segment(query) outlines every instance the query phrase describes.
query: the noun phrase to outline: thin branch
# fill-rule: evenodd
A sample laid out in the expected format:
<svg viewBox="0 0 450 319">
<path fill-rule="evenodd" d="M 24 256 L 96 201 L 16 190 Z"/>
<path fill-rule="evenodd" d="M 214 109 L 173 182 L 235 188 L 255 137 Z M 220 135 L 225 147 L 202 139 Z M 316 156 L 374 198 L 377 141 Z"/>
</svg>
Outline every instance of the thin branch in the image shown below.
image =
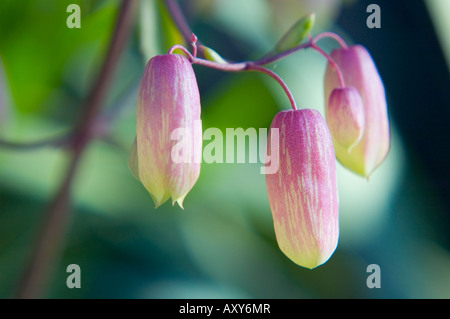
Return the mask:
<svg viewBox="0 0 450 319">
<path fill-rule="evenodd" d="M 76 153 L 70 163 L 65 177 L 60 186 L 58 191 L 49 205 L 42 231 L 33 252 L 32 256 L 25 273 L 19 286 L 17 297 L 31 299 L 42 298 L 45 292 L 46 285 L 48 284 L 50 276 L 59 258 L 63 244 L 64 238 L 73 216 L 70 212 L 71 203 L 70 196 L 72 181 L 82 153 Z"/>
<path fill-rule="evenodd" d="M 73 217 L 71 207 L 71 185 L 83 153 L 86 146 L 92 137 L 93 127 L 110 83 L 120 55 L 125 47 L 126 41 L 131 31 L 134 18 L 137 11 L 138 1 L 134 0 L 123 0 L 108 53 L 99 75 L 87 100 L 85 109 L 75 133 L 75 140 L 68 169 L 59 189 L 55 195 L 47 211 L 42 231 L 34 248 L 33 254 L 20 285 L 17 297 L 22 298 L 39 298 L 43 296 L 51 273 L 59 259 L 65 237 Z"/>
<path fill-rule="evenodd" d="M 108 53 L 101 70 L 98 78 L 87 100 L 85 109 L 75 133 L 79 139 L 79 145 L 76 147 L 82 147 L 90 139 L 94 123 L 101 107 L 108 88 L 112 79 L 112 76 L 119 57 L 124 47 L 134 20 L 135 14 L 139 1 L 131 0 L 124 0 L 120 12 Z"/>
<path fill-rule="evenodd" d="M 182 11 L 179 5 L 176 0 L 165 0 L 165 3 L 167 8 L 177 27 L 186 41 L 188 43 L 190 39 L 193 32 L 192 31 L 188 24 Z"/>
<path fill-rule="evenodd" d="M 55 148 L 66 146 L 64 145 L 69 145 L 73 138 L 73 134 L 68 134 L 56 137 L 43 140 L 36 141 L 30 142 L 13 142 L 0 139 L 0 148 L 4 149 L 13 150 L 19 150 L 30 151 L 44 147 L 57 147 Z"/>
</svg>

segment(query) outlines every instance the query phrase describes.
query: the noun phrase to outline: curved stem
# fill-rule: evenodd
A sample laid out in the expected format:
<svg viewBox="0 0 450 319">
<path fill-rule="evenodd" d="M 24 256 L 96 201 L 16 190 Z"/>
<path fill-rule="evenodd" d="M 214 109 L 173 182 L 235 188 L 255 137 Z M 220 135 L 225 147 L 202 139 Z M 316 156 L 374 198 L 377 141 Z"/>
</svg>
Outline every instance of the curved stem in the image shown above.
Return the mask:
<svg viewBox="0 0 450 319">
<path fill-rule="evenodd" d="M 254 71 L 263 73 L 270 76 L 278 82 L 285 92 L 289 99 L 291 106 L 293 110 L 298 110 L 292 93 L 289 89 L 287 85 L 281 77 L 274 72 L 254 62 L 226 63 L 220 63 L 204 59 L 196 58 L 197 50 L 197 37 L 192 33 L 191 40 L 191 44 L 193 47 L 193 55 L 183 46 L 179 45 L 175 45 L 170 48 L 168 54 L 173 54 L 174 51 L 178 49 L 184 52 L 191 63 L 192 64 L 202 65 L 211 68 L 223 71 L 231 72 L 250 71 Z"/>
<path fill-rule="evenodd" d="M 314 37 L 313 41 L 316 42 L 323 38 L 331 38 L 335 40 L 339 43 L 342 48 L 347 49 L 348 47 L 348 46 L 346 42 L 342 37 L 337 34 L 333 32 L 323 32 L 321 33 L 315 37 Z"/>
<path fill-rule="evenodd" d="M 341 87 L 345 87 L 345 82 L 341 70 L 334 60 L 322 49 L 315 42 L 326 37 L 330 37 L 338 41 L 343 48 L 349 48 L 342 38 L 334 33 L 330 32 L 324 32 L 313 38 L 310 34 L 309 38 L 309 42 L 296 46 L 290 49 L 274 55 L 268 55 L 258 60 L 234 63 L 220 63 L 196 57 L 197 51 L 197 38 L 193 33 L 191 36 L 191 44 L 193 47 L 193 55 L 184 47 L 180 45 L 175 45 L 169 50 L 169 54 L 171 54 L 178 49 L 185 53 L 189 61 L 193 64 L 201 65 L 218 70 L 230 72 L 237 72 L 249 70 L 265 73 L 273 78 L 280 84 L 287 95 L 290 101 L 292 107 L 295 111 L 297 107 L 293 96 L 285 82 L 274 72 L 262 66 L 279 60 L 289 55 L 302 49 L 312 48 L 324 56 L 335 70 L 338 76 Z"/>
<path fill-rule="evenodd" d="M 194 58 L 194 57 L 184 46 L 180 45 L 177 44 L 177 45 L 172 46 L 168 52 L 168 54 L 173 54 L 175 50 L 180 50 L 187 55 L 188 60 L 192 62 L 192 61 Z"/>
<path fill-rule="evenodd" d="M 229 72 L 253 71 L 260 72 L 266 74 L 270 76 L 278 82 L 285 92 L 288 97 L 290 102 L 293 109 L 296 110 L 297 108 L 293 95 L 286 84 L 281 77 L 274 72 L 266 68 L 251 62 L 229 63 L 225 64 L 197 58 L 193 57 L 189 52 L 191 64 L 195 64 L 200 65 L 219 70 Z"/>
<path fill-rule="evenodd" d="M 297 108 L 295 100 L 292 94 L 284 80 L 274 72 L 266 68 L 251 63 L 249 64 L 248 65 L 247 70 L 261 72 L 266 74 L 270 76 L 278 82 L 285 92 L 288 97 L 291 104 L 291 106 L 293 110 L 297 110 Z"/>
<path fill-rule="evenodd" d="M 341 88 L 345 88 L 345 84 L 343 76 L 341 71 L 339 67 L 333 59 L 322 49 L 316 44 L 314 39 L 310 38 L 311 46 L 313 49 L 320 53 L 325 57 L 336 72 L 338 76 Z"/>
</svg>

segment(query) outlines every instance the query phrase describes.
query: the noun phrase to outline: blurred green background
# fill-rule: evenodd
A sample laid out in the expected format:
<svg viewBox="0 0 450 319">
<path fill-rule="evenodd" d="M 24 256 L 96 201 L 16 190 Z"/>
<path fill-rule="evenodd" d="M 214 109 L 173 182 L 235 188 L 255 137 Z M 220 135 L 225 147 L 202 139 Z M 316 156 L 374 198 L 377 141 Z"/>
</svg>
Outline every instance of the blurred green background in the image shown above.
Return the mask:
<svg viewBox="0 0 450 319">
<path fill-rule="evenodd" d="M 184 202 L 184 211 L 167 203 L 155 210 L 151 197 L 127 169 L 128 153 L 135 135 L 135 113 L 137 90 L 146 62 L 153 55 L 166 53 L 170 46 L 183 41 L 161 0 L 142 0 L 133 35 L 121 59 L 105 104 L 104 115 L 115 118 L 108 141 L 95 141 L 89 145 L 74 182 L 74 220 L 67 237 L 61 261 L 53 274 L 47 297 L 54 298 L 450 298 L 449 120 L 449 77 L 450 37 L 447 17 L 450 13 L 448 1 L 377 1 L 381 8 L 382 29 L 367 29 L 366 24 L 368 1 L 220 0 L 179 1 L 188 21 L 200 40 L 226 58 L 237 61 L 258 58 L 268 52 L 282 35 L 298 19 L 309 12 L 316 11 L 317 19 L 313 34 L 328 30 L 338 32 L 350 43 L 362 43 L 371 52 L 386 86 L 392 133 L 392 147 L 387 159 L 368 181 L 355 175 L 338 164 L 341 233 L 338 249 L 327 263 L 314 270 L 303 269 L 286 258 L 277 246 L 263 175 L 259 174 L 260 164 L 203 164 L 199 180 Z M 106 53 L 120 2 L 113 0 L 84 1 L 2 0 L 0 4 L 0 137 L 5 140 L 28 142 L 64 134 L 72 128 Z M 12 298 L 28 261 L 48 204 L 64 175 L 67 158 L 62 149 L 43 148 L 17 151 L 0 149 L 0 298 Z M 203 128 L 269 127 L 273 117 L 279 110 L 289 108 L 289 102 L 278 85 L 271 78 L 255 73 L 227 73 L 195 66 L 202 102 Z M 316 53 L 307 49 L 269 66 L 287 81 L 299 106 L 324 110 L 323 83 L 326 60 Z M 81 6 L 81 29 L 68 29 L 66 6 L 75 2 Z M 70 263 L 81 266 L 81 289 L 68 289 L 66 268 Z M 381 289 L 368 289 L 366 267 L 377 263 L 381 269 Z M 321 40 L 320 45 L 328 52 L 337 46 L 332 40 Z"/>
</svg>

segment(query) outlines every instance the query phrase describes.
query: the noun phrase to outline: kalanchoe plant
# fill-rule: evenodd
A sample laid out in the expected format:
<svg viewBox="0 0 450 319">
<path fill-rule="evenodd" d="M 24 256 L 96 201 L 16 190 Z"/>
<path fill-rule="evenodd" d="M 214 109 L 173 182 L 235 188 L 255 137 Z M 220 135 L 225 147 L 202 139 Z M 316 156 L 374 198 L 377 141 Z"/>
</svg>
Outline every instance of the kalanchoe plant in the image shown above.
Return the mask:
<svg viewBox="0 0 450 319">
<path fill-rule="evenodd" d="M 193 52 L 180 45 L 173 46 L 167 54 L 153 57 L 146 66 L 138 94 L 136 139 L 130 155 L 129 164 L 131 170 L 149 192 L 158 207 L 170 198 L 182 207 L 183 201 L 199 178 L 202 149 L 202 132 L 200 116 L 200 98 L 195 75 L 191 65 L 195 64 L 230 72 L 254 71 L 268 75 L 278 82 L 288 97 L 293 110 L 277 113 L 270 130 L 280 129 L 278 154 L 279 170 L 266 175 L 267 190 L 279 247 L 292 261 L 306 268 L 314 268 L 326 262 L 337 248 L 339 234 L 339 202 L 336 178 L 335 156 L 345 166 L 357 174 L 367 177 L 384 161 L 390 149 L 390 134 L 385 89 L 375 64 L 367 49 L 360 45 L 349 46 L 339 35 L 326 31 L 313 37 L 309 35 L 315 20 L 315 15 L 311 14 L 298 21 L 281 39 L 269 53 L 259 60 L 235 63 L 225 59 L 217 52 L 203 45 L 197 46 L 197 36 L 192 36 L 186 21 L 178 21 L 178 26 L 186 41 L 191 41 Z M 63 147 L 72 151 L 67 171 L 48 211 L 47 219 L 20 287 L 19 296 L 29 298 L 39 297 L 42 285 L 58 257 L 58 245 L 64 237 L 70 217 L 70 195 L 75 173 L 88 144 L 93 138 L 105 138 L 108 131 L 100 110 L 120 54 L 125 48 L 126 38 L 130 36 L 139 1 L 123 1 L 105 61 L 89 95 L 79 123 L 72 133 L 53 139 L 28 143 L 13 143 L 0 139 L 0 148 L 28 149 L 46 146 Z M 325 108 L 328 125 L 318 111 L 298 109 L 293 96 L 283 79 L 264 65 L 278 61 L 295 52 L 312 47 L 329 61 L 325 77 Z M 329 55 L 318 46 L 316 42 L 325 38 L 335 39 L 341 46 Z M 184 20 L 180 10 L 175 1 L 165 0 L 174 20 Z M 184 133 L 181 142 L 173 133 L 181 128 Z M 174 54 L 174 50 L 181 50 L 185 55 Z M 178 157 L 183 161 L 174 161 L 174 154 Z M 308 35 L 310 40 L 303 42 Z"/>
<path fill-rule="evenodd" d="M 137 120 L 137 137 L 130 158 L 130 166 L 135 176 L 145 185 L 158 207 L 170 197 L 180 205 L 199 177 L 202 146 L 201 127 L 195 126 L 195 121 L 200 119 L 200 102 L 196 80 L 191 63 L 230 72 L 253 71 L 269 75 L 280 84 L 290 101 L 292 110 L 279 112 L 272 121 L 271 130 L 279 129 L 278 154 L 270 154 L 271 158 L 278 156 L 279 170 L 266 175 L 266 184 L 278 245 L 285 255 L 300 266 L 312 269 L 326 262 L 336 249 L 339 237 L 339 200 L 336 175 L 336 157 L 344 165 L 360 175 L 367 176 L 383 161 L 389 149 L 389 128 L 384 88 L 376 67 L 366 49 L 359 45 L 348 47 L 344 40 L 335 33 L 325 32 L 313 37 L 309 34 L 309 41 L 301 43 L 311 30 L 315 15 L 309 15 L 295 24 L 269 54 L 258 60 L 235 63 L 225 59 L 217 52 L 203 45 L 198 46 L 205 59 L 198 57 L 197 37 L 193 34 L 190 39 L 193 49 L 193 54 L 181 45 L 174 45 L 166 55 L 156 56 L 148 62 L 139 90 Z M 311 47 L 329 60 L 325 78 L 326 112 L 326 121 L 317 110 L 297 109 L 293 95 L 281 77 L 265 66 L 299 50 Z M 170 132 L 180 127 L 188 130 L 190 138 L 182 147 L 189 150 L 189 161 L 176 164 L 171 156 L 174 143 Z M 333 38 L 342 46 L 329 55 L 318 46 L 316 42 L 323 38 Z M 174 50 L 181 50 L 187 57 L 175 54 Z"/>
</svg>

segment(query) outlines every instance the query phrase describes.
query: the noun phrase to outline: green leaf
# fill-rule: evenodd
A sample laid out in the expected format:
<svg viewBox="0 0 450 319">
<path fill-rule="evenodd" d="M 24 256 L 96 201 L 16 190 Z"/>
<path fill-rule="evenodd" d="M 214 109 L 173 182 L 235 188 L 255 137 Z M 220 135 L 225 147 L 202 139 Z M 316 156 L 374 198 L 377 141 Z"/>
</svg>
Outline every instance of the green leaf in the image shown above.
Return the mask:
<svg viewBox="0 0 450 319">
<path fill-rule="evenodd" d="M 302 40 L 306 38 L 312 29 L 314 25 L 315 19 L 315 13 L 312 13 L 302 18 L 293 25 L 284 35 L 276 45 L 274 49 L 274 53 L 279 53 L 290 49 L 298 45 Z"/>
</svg>

